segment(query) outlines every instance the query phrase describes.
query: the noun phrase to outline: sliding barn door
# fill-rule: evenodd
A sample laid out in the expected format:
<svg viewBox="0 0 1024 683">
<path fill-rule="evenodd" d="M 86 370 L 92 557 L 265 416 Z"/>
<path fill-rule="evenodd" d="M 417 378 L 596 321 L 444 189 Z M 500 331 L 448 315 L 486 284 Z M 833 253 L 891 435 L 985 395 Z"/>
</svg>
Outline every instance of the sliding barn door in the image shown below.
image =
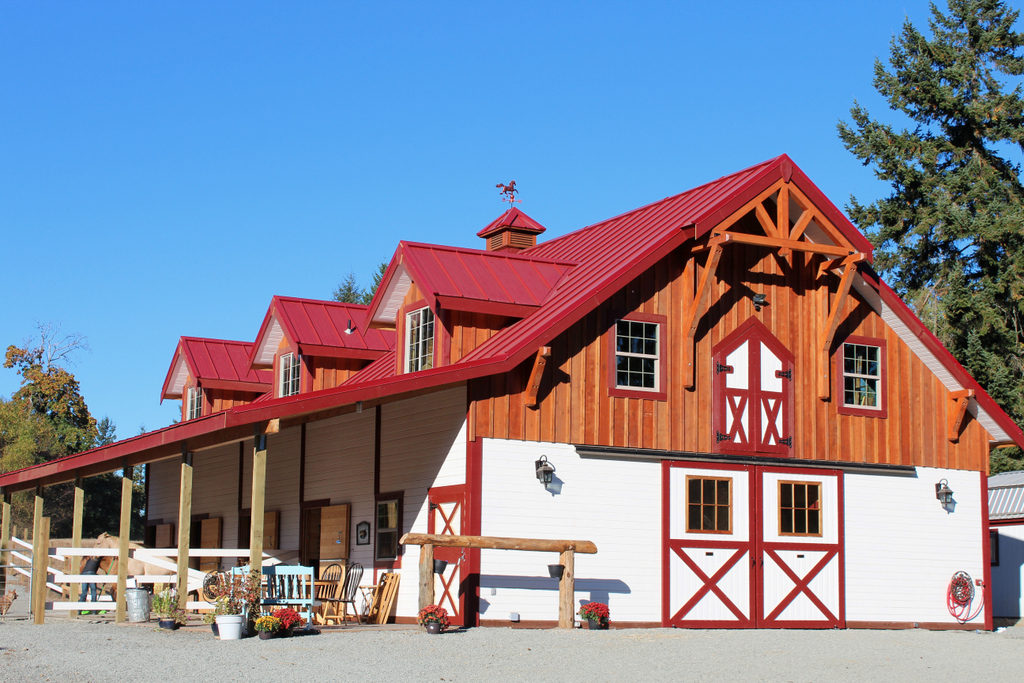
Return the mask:
<svg viewBox="0 0 1024 683">
<path fill-rule="evenodd" d="M 663 517 L 664 551 L 663 622 L 667 627 L 722 628 L 834 628 L 846 625 L 843 599 L 842 474 L 833 470 L 752 466 L 711 463 L 665 462 L 663 466 Z"/>
<path fill-rule="evenodd" d="M 663 619 L 666 625 L 701 628 L 714 627 L 742 628 L 754 626 L 753 596 L 755 587 L 751 570 L 753 553 L 752 520 L 750 501 L 752 478 L 750 468 L 742 466 L 666 463 L 664 474 L 667 492 L 667 551 L 666 555 L 668 587 Z"/>
</svg>

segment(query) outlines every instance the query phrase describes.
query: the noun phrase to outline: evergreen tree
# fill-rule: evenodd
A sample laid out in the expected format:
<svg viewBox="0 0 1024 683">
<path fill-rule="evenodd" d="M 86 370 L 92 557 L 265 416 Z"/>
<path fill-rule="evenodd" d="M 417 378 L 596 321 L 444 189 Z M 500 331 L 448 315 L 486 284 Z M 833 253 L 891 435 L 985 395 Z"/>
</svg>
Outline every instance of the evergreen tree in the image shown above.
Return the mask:
<svg viewBox="0 0 1024 683">
<path fill-rule="evenodd" d="M 867 205 L 852 197 L 848 213 L 876 246 L 876 263 L 905 299 L 916 304 L 923 319 L 979 382 L 1018 423 L 1024 421 L 1024 188 L 1021 181 L 1021 156 L 1024 151 L 1024 106 L 1020 78 L 1024 70 L 1024 35 L 1013 30 L 1019 13 L 1000 0 L 949 0 L 946 13 L 932 4 L 928 36 L 907 21 L 891 43 L 888 66 L 876 59 L 873 84 L 893 111 L 903 115 L 912 127 L 898 127 L 872 118 L 856 101 L 851 110 L 852 123 L 841 122 L 837 128 L 844 145 L 882 180 L 892 184 L 892 194 Z"/>
<path fill-rule="evenodd" d="M 368 305 L 372 300 L 388 266 L 387 262 L 381 262 L 373 276 L 372 286 L 365 290 L 358 286 L 354 273 L 350 272 L 332 294 L 332 300 L 341 302 Z"/>
</svg>

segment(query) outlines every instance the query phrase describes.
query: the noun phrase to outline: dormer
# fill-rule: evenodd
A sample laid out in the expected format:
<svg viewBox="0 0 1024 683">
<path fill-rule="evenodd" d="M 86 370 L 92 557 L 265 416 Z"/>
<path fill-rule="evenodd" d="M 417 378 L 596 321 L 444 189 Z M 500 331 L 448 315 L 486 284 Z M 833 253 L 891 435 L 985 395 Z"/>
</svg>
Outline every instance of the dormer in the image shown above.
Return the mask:
<svg viewBox="0 0 1024 683">
<path fill-rule="evenodd" d="M 518 252 L 536 246 L 538 235 L 546 230 L 543 226 L 516 207 L 512 207 L 476 234 L 486 240 L 486 250 L 494 251 Z"/>
<path fill-rule="evenodd" d="M 403 373 L 424 370 L 453 363 L 498 331 L 536 311 L 571 267 L 571 263 L 529 257 L 524 255 L 402 242 L 383 277 L 367 313 L 369 325 L 376 328 L 395 330 L 400 353 L 396 354 L 396 372 Z"/>
<path fill-rule="evenodd" d="M 161 399 L 182 399 L 182 420 L 190 420 L 235 406 L 249 403 L 271 389 L 271 375 L 269 371 L 252 369 L 248 359 L 253 345 L 247 342 L 193 337 L 181 337 L 175 352 L 162 389 Z"/>
<path fill-rule="evenodd" d="M 346 303 L 275 296 L 272 300 L 249 357 L 251 368 L 269 370 L 273 377 L 273 397 L 280 397 L 332 388 L 341 384 L 364 367 L 394 348 L 394 333 L 387 330 L 373 330 L 365 328 L 367 306 Z"/>
</svg>

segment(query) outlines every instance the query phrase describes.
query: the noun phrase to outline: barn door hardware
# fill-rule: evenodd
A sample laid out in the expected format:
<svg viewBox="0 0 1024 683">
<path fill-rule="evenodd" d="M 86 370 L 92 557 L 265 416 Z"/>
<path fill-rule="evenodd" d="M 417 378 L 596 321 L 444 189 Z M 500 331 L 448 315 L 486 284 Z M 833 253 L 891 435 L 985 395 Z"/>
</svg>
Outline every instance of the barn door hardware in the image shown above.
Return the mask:
<svg viewBox="0 0 1024 683">
<path fill-rule="evenodd" d="M 784 371 L 775 371 L 775 378 L 783 378 L 792 381 L 792 369 Z"/>
<path fill-rule="evenodd" d="M 730 436 L 719 431 L 715 431 L 716 444 L 721 442 L 730 440 Z"/>
<path fill-rule="evenodd" d="M 719 362 L 716 362 L 715 367 L 716 374 L 724 373 L 732 373 L 734 370 L 733 366 L 725 365 Z"/>
<path fill-rule="evenodd" d="M 787 437 L 779 439 L 779 443 L 784 445 L 788 447 L 792 447 L 792 437 Z"/>
</svg>

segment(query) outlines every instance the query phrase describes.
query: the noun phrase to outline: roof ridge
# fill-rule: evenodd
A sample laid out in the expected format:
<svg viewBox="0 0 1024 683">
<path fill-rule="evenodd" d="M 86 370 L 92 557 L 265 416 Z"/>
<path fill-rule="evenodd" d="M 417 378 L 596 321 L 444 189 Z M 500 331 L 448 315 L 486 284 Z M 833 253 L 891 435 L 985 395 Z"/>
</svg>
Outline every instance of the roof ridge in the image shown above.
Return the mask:
<svg viewBox="0 0 1024 683">
<path fill-rule="evenodd" d="M 273 295 L 273 300 L 313 304 L 319 304 L 362 309 L 367 309 L 369 305 L 331 300 L 318 299 L 280 295 Z"/>
<path fill-rule="evenodd" d="M 402 241 L 401 246 L 406 247 L 421 248 L 460 253 L 466 253 L 488 257 L 533 262 L 543 262 L 557 265 L 574 266 L 578 263 L 569 260 L 530 256 L 524 253 L 532 248 L 517 253 L 509 252 L 499 252 L 483 249 L 417 242 Z"/>
<path fill-rule="evenodd" d="M 527 253 L 556 243 L 570 237 L 578 237 L 580 233 L 587 231 L 650 209 L 654 207 L 696 192 L 734 177 L 764 168 L 788 156 L 783 154 L 777 156 L 732 173 L 727 174 L 702 184 L 627 211 L 582 227 L 560 236 L 525 249 L 522 253 Z"/>
</svg>

